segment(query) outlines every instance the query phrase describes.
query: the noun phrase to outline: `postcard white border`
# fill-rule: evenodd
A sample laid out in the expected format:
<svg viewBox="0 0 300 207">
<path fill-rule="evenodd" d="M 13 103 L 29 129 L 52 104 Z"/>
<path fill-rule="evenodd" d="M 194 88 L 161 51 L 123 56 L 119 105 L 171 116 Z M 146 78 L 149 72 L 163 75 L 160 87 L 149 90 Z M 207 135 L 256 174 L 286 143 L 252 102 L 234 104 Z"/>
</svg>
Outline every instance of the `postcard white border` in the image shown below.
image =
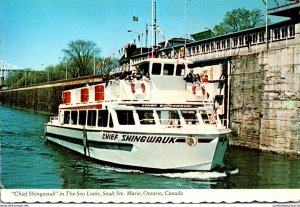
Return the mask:
<svg viewBox="0 0 300 207">
<path fill-rule="evenodd" d="M 210 203 L 219 203 L 223 202 L 228 203 L 240 202 L 244 203 L 257 202 L 291 202 L 298 203 L 300 200 L 300 189 L 267 189 L 255 190 L 237 189 L 215 190 L 174 189 L 117 189 L 119 190 L 111 189 L 83 189 L 57 190 L 53 189 L 49 190 L 40 190 L 30 189 L 26 190 L 10 189 L 1 189 L 1 202 L 6 203 L 34 203 L 39 202 L 43 203 L 47 202 L 56 203 L 60 202 L 67 203 L 81 203 L 85 202 L 90 203 L 157 203 L 155 202 L 163 203 L 201 203 L 205 202 Z"/>
</svg>

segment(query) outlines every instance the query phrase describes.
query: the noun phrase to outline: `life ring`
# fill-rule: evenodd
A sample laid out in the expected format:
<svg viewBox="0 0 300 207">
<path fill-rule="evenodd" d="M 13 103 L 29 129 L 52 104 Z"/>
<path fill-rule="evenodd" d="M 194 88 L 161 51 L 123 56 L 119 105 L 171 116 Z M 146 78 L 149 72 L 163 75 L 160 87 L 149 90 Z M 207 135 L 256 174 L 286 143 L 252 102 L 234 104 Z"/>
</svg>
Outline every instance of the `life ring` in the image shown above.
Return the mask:
<svg viewBox="0 0 300 207">
<path fill-rule="evenodd" d="M 197 145 L 198 141 L 198 139 L 194 137 L 190 136 L 187 136 L 186 139 L 186 144 L 190 145 L 188 146 L 193 146 Z"/>
<path fill-rule="evenodd" d="M 202 85 L 198 84 L 193 84 L 192 87 L 192 91 L 193 95 L 195 95 L 199 96 L 204 95 L 206 91 L 205 92 L 205 87 Z M 199 85 L 199 86 L 201 89 L 201 91 L 200 93 L 200 90 L 197 90 L 197 85 Z M 201 92 L 203 92 L 202 93 L 201 95 Z"/>
<path fill-rule="evenodd" d="M 140 89 L 137 90 L 141 91 L 143 93 L 144 93 L 146 88 L 144 83 L 142 82 L 140 85 Z M 136 92 L 136 87 L 135 89 L 136 84 L 135 83 L 131 83 L 131 90 L 134 95 Z"/>
</svg>

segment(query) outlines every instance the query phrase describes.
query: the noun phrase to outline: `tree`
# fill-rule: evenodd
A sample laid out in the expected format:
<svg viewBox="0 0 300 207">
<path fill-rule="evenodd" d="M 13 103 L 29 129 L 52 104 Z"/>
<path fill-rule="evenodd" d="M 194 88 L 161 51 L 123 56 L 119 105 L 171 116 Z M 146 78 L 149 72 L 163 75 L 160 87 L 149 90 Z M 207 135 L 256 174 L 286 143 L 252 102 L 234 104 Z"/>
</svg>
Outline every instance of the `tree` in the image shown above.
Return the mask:
<svg viewBox="0 0 300 207">
<path fill-rule="evenodd" d="M 76 70 L 74 71 L 69 71 L 70 74 L 74 73 L 80 76 L 84 76 L 92 74 L 93 62 L 94 61 L 92 61 L 95 56 L 99 55 L 101 51 L 94 42 L 90 41 L 77 40 L 75 41 L 71 41 L 68 45 L 68 49 L 64 49 L 63 52 L 65 53 L 65 57 L 66 61 L 70 62 L 73 67 L 70 67 L 70 70 Z"/>
<path fill-rule="evenodd" d="M 244 8 L 239 8 L 237 9 L 233 9 L 233 10 L 226 13 L 224 18 L 225 19 L 213 28 L 214 32 L 217 36 L 233 32 L 237 32 L 239 31 L 248 29 L 264 25 L 265 20 L 263 15 L 259 9 L 247 10 Z"/>
</svg>

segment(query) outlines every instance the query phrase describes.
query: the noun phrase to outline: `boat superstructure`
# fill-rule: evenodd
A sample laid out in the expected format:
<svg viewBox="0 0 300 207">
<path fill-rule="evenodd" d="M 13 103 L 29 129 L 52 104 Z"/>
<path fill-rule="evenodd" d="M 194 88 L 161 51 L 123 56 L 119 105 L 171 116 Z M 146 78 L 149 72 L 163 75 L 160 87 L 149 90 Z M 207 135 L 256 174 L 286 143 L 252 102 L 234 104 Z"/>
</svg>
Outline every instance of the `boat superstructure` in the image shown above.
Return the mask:
<svg viewBox="0 0 300 207">
<path fill-rule="evenodd" d="M 133 70 L 118 74 L 113 78 L 102 83 L 69 90 L 63 92 L 58 116 L 52 117 L 45 127 L 45 134 L 46 140 L 53 142 L 97 160 L 126 167 L 149 170 L 168 171 L 173 170 L 177 171 L 186 170 L 212 170 L 224 166 L 223 159 L 228 143 L 227 135 L 230 131 L 226 126 L 227 121 L 224 115 L 224 89 L 220 88 L 218 82 L 211 80 L 206 81 L 188 80 L 188 75 L 193 73 L 188 67 L 191 62 L 185 60 L 171 59 L 149 58 L 133 65 Z"/>
</svg>

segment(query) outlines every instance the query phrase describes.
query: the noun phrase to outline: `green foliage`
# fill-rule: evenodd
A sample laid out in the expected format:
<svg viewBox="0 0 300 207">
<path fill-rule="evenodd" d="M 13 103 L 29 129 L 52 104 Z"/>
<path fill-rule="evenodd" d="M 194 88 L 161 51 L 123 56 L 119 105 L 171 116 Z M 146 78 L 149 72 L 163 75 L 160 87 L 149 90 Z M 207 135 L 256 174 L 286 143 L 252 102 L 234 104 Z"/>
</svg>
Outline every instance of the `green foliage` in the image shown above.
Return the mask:
<svg viewBox="0 0 300 207">
<path fill-rule="evenodd" d="M 225 19 L 213 28 L 214 32 L 217 36 L 229 33 L 236 32 L 264 25 L 265 21 L 265 17 L 264 16 L 259 9 L 248 10 L 244 8 L 240 8 L 232 10 L 226 13 L 224 18 Z"/>
<path fill-rule="evenodd" d="M 93 67 L 94 57 L 99 55 L 101 51 L 100 48 L 98 48 L 94 42 L 90 41 L 77 40 L 75 41 L 71 41 L 68 45 L 68 49 L 62 49 L 65 54 L 64 60 L 67 62 L 70 67 L 68 69 L 71 76 L 71 77 L 82 76 L 92 75 L 93 73 Z"/>
<path fill-rule="evenodd" d="M 118 59 L 114 58 L 109 58 L 99 57 L 100 51 L 96 44 L 91 41 L 75 40 L 77 41 L 71 41 L 68 45 L 68 49 L 64 49 L 65 56 L 59 64 L 47 66 L 44 71 L 37 71 L 32 69 L 28 69 L 17 71 L 10 73 L 8 77 L 5 81 L 3 85 L 10 88 L 14 88 L 36 84 L 43 83 L 50 81 L 56 81 L 66 79 L 75 78 L 83 76 L 93 75 L 95 70 L 95 75 L 99 74 L 103 74 L 112 71 L 116 72 L 119 64 Z M 97 65 L 102 62 L 102 67 L 98 69 Z"/>
</svg>

